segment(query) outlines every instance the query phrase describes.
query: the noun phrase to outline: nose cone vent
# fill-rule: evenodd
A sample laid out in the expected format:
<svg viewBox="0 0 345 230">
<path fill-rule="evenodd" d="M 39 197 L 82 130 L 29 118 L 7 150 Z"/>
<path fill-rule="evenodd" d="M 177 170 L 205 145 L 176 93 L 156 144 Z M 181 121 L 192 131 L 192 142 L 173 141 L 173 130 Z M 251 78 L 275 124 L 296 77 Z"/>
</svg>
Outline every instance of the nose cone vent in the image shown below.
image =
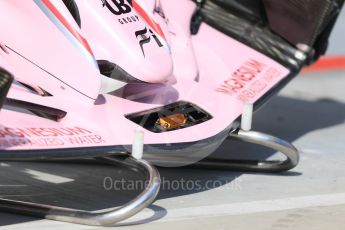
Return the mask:
<svg viewBox="0 0 345 230">
<path fill-rule="evenodd" d="M 167 132 L 185 128 L 200 124 L 209 120 L 212 119 L 212 116 L 204 110 L 196 105 L 188 102 L 180 101 L 165 106 L 153 109 L 132 114 L 126 115 L 126 118 L 148 130 L 152 132 L 159 133 Z"/>
</svg>

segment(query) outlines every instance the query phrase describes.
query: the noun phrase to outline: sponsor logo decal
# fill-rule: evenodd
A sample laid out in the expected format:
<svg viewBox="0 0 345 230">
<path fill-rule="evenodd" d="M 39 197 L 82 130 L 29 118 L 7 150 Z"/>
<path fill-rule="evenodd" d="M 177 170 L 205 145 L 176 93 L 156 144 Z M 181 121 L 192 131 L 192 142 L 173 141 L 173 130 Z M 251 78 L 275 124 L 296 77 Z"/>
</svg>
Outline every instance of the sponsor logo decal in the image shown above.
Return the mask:
<svg viewBox="0 0 345 230">
<path fill-rule="evenodd" d="M 89 130 L 83 128 L 77 127 L 67 128 L 69 127 L 59 128 L 20 128 L 0 127 L 0 148 L 3 149 L 7 148 L 24 146 L 37 147 L 57 147 L 66 145 L 69 146 L 82 146 L 89 145 L 102 144 L 106 142 L 100 135 L 96 134 Z"/>
<path fill-rule="evenodd" d="M 127 1 L 123 0 L 101 0 L 102 4 L 102 6 L 106 8 L 112 13 L 117 16 L 120 16 L 125 15 L 122 17 L 117 19 L 119 23 L 123 25 L 126 24 L 134 23 L 140 21 L 140 19 L 139 15 L 135 14 L 136 13 L 129 15 L 128 14 L 133 12 L 133 2 L 128 0 Z"/>
<path fill-rule="evenodd" d="M 102 3 L 103 7 L 107 7 L 112 13 L 118 16 L 121 15 L 129 13 L 132 11 L 131 4 L 132 6 L 131 1 L 127 1 L 127 3 L 126 4 L 125 0 L 111 0 L 112 4 L 112 5 L 106 0 L 102 0 Z"/>
<path fill-rule="evenodd" d="M 142 52 L 145 58 L 144 45 L 150 43 L 153 39 L 159 47 L 163 47 L 164 45 L 168 47 L 164 33 L 159 24 L 155 22 L 143 8 L 134 0 L 101 0 L 102 6 L 108 9 L 112 13 L 117 16 L 123 16 L 117 20 L 121 25 L 138 22 L 142 19 L 147 23 L 150 28 L 145 27 L 144 29 L 136 31 L 135 35 L 139 40 L 139 44 L 141 48 Z M 140 18 L 137 14 L 129 15 L 127 14 L 137 12 L 140 16 Z"/>
<path fill-rule="evenodd" d="M 138 15 L 134 15 L 134 16 L 127 17 L 120 19 L 118 19 L 119 23 L 122 24 L 126 24 L 135 22 L 139 21 L 139 17 Z"/>
<path fill-rule="evenodd" d="M 225 93 L 234 96 L 241 101 L 248 102 L 257 97 L 266 89 L 267 89 L 268 85 L 277 80 L 278 77 L 282 75 L 280 71 L 265 64 L 257 60 L 253 59 L 250 59 L 240 66 L 236 71 L 232 73 L 230 77 L 224 81 L 222 85 L 216 89 L 219 92 Z"/>
<path fill-rule="evenodd" d="M 139 44 L 141 48 L 142 52 L 145 58 L 145 56 L 144 45 L 150 43 L 151 39 L 151 37 L 153 38 L 159 47 L 162 47 L 163 45 L 159 40 L 156 35 L 155 35 L 151 29 L 147 29 L 145 26 L 145 29 L 141 30 L 135 32 L 135 36 L 139 39 Z"/>
</svg>

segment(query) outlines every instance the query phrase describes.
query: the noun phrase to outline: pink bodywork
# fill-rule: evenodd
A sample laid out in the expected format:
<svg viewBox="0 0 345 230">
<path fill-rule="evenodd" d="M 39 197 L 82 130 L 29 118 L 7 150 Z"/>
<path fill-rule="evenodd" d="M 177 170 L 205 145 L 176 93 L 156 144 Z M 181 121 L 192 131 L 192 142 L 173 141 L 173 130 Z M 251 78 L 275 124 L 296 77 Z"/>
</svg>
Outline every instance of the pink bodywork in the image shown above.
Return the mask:
<svg viewBox="0 0 345 230">
<path fill-rule="evenodd" d="M 30 62 L 10 50 L 10 54 L 5 54 L 0 49 L 0 65 L 8 70 L 15 76 L 16 80 L 41 87 L 54 96 L 44 97 L 29 92 L 14 84 L 9 93 L 8 98 L 23 100 L 61 109 L 67 112 L 67 116 L 58 122 L 4 108 L 0 113 L 0 149 L 9 150 L 76 148 L 81 147 L 131 145 L 135 131 L 140 130 L 144 131 L 146 144 L 162 144 L 196 142 L 216 135 L 229 127 L 241 115 L 243 103 L 254 103 L 286 76 L 290 73 L 286 68 L 266 56 L 204 24 L 196 36 L 191 36 L 189 28 L 190 19 L 195 9 L 195 4 L 188 0 L 180 1 L 162 0 L 161 3 L 165 13 L 166 19 L 152 12 L 153 1 L 149 0 L 143 6 L 155 21 L 159 23 L 166 37 L 164 47 L 158 47 L 153 43 L 146 47 L 148 57 L 144 57 L 134 33 L 136 29 L 144 27 L 150 28 L 149 24 L 142 19 L 137 23 L 122 25 L 118 20 L 124 16 L 118 17 L 108 12 L 104 12 L 104 7 L 97 1 L 78 0 L 82 18 L 81 31 L 60 1 L 50 1 L 80 35 L 86 38 L 93 52 L 89 56 L 62 33 L 33 1 L 11 0 L 1 0 L 0 5 L 0 27 L 3 32 L 0 38 L 0 42 L 27 58 Z M 196 104 L 214 117 L 210 120 L 192 127 L 164 133 L 153 133 L 126 119 L 125 115 L 154 108 L 172 103 L 177 101 L 186 101 Z M 95 59 L 108 60 L 119 65 L 136 78 L 148 82 L 161 82 L 162 84 L 126 86 L 115 93 L 99 95 L 100 79 L 99 69 L 92 63 Z M 34 66 L 32 62 L 41 67 Z"/>
<path fill-rule="evenodd" d="M 54 95 L 69 98 L 76 97 L 85 102 L 85 96 L 90 99 L 96 99 L 100 88 L 100 80 L 98 76 L 99 71 L 95 65 L 95 61 L 93 56 L 75 45 L 75 41 L 68 40 L 58 27 L 52 24 L 52 22 L 38 6 L 32 1 L 26 1 L 15 0 L 11 1 L 0 1 L 1 14 L 0 19 L 0 26 L 3 32 L 0 39 L 2 43 L 11 48 L 9 55 L 2 55 L 12 67 L 15 71 L 14 75 L 18 81 L 39 86 Z M 78 27 L 74 21 L 67 12 L 60 11 L 71 26 L 78 32 Z M 56 1 L 56 7 L 63 7 L 61 1 Z M 46 70 L 46 72 L 36 67 L 33 63 Z M 30 61 L 24 59 L 29 57 Z M 91 100 L 87 103 L 93 102 Z"/>
<path fill-rule="evenodd" d="M 133 1 L 133 7 L 125 2 L 126 7 L 132 11 L 118 16 L 114 14 L 106 7 L 101 4 L 101 1 L 93 1 L 77 0 L 77 2 L 82 20 L 82 32 L 87 38 L 95 54 L 97 60 L 107 60 L 118 65 L 132 76 L 142 81 L 152 83 L 157 83 L 164 82 L 171 75 L 173 68 L 172 60 L 169 46 L 166 41 L 164 33 L 161 35 L 155 31 L 162 28 L 155 29 L 149 26 L 148 21 L 152 24 L 152 16 L 149 10 L 143 11 L 148 8 L 139 0 Z M 140 36 L 135 36 L 135 32 L 146 30 L 148 31 L 143 35 L 151 41 L 143 45 L 143 54 L 139 41 L 143 38 Z M 106 0 L 115 10 L 116 7 L 111 0 Z M 159 40 L 161 47 L 156 42 L 152 34 Z M 140 11 L 134 9 L 139 7 Z"/>
</svg>

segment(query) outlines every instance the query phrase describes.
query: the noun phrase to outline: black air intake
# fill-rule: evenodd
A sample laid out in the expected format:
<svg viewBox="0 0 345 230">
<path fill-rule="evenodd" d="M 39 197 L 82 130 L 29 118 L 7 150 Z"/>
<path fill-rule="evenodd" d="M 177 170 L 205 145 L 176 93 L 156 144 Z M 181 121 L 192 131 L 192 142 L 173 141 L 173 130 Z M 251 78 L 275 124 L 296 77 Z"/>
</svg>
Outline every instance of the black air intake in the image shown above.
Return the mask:
<svg viewBox="0 0 345 230">
<path fill-rule="evenodd" d="M 5 70 L 1 68 L 0 69 L 0 109 L 1 109 L 6 99 L 6 97 L 12 83 L 13 79 L 12 75 L 10 74 Z"/>
</svg>

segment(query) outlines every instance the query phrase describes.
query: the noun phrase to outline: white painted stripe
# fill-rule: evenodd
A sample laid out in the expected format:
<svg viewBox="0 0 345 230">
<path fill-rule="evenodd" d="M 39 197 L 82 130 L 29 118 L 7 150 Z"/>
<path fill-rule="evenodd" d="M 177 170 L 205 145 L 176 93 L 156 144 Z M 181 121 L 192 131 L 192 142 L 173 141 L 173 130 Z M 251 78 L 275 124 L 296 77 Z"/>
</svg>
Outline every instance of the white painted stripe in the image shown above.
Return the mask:
<svg viewBox="0 0 345 230">
<path fill-rule="evenodd" d="M 24 172 L 30 175 L 34 178 L 38 180 L 44 181 L 47 182 L 56 184 L 60 184 L 65 183 L 72 182 L 75 180 L 73 179 L 72 179 L 55 175 L 42 172 L 36 170 L 26 169 L 25 168 Z"/>
<path fill-rule="evenodd" d="M 0 227 L 1 230 L 45 230 L 49 229 L 58 230 L 64 230 L 68 229 L 79 230 L 94 230 L 99 228 L 92 226 L 79 225 L 62 222 L 47 220 L 36 220 L 38 221 L 34 221 L 23 223 L 15 224 L 11 225 L 3 226 Z"/>
<path fill-rule="evenodd" d="M 324 206 L 331 206 L 345 204 L 345 193 L 340 193 L 338 194 L 333 194 L 319 195 L 300 197 L 288 198 L 273 200 L 256 201 L 239 203 L 204 206 L 186 208 L 174 209 L 168 209 L 165 217 L 156 222 L 166 222 L 202 218 L 222 216 L 227 216 L 248 214 L 279 211 Z M 147 210 L 130 219 L 130 221 L 137 221 L 145 217 L 147 218 L 150 212 L 152 216 L 152 211 Z M 160 214 L 164 215 L 164 211 L 159 211 L 155 214 Z"/>
<path fill-rule="evenodd" d="M 27 185 L 1 185 L 0 183 L 0 187 L 27 187 Z"/>
<path fill-rule="evenodd" d="M 281 211 L 306 208 L 339 205 L 345 204 L 345 193 L 340 193 L 338 194 L 330 194 L 298 197 L 270 200 L 248 202 L 218 205 L 203 206 L 177 209 L 168 209 L 166 216 L 162 219 L 153 222 L 168 222 L 200 218 L 223 216 L 241 215 L 266 212 Z M 0 229 L 4 229 L 8 230 L 13 229 L 18 230 L 25 229 L 38 229 L 36 230 L 53 228 L 56 230 L 63 230 L 72 226 L 76 229 L 83 230 L 96 229 L 92 226 L 72 225 L 67 223 L 44 220 L 34 221 L 34 222 L 15 224 L 10 226 L 0 227 Z M 152 216 L 153 211 L 149 210 L 146 210 L 124 222 L 123 225 L 126 226 L 126 222 L 130 223 L 135 222 L 139 224 L 142 222 L 145 223 L 145 218 Z M 157 211 L 156 215 L 162 214 L 163 217 L 166 211 Z"/>
</svg>

